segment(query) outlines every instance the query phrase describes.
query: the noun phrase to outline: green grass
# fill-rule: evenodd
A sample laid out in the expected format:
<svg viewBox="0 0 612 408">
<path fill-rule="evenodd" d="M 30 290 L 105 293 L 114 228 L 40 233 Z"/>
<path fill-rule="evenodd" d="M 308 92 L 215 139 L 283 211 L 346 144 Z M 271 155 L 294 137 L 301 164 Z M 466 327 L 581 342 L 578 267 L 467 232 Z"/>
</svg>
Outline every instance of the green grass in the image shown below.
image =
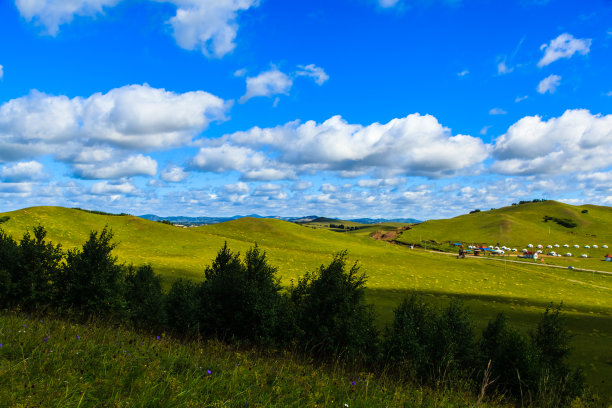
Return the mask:
<svg viewBox="0 0 612 408">
<path fill-rule="evenodd" d="M 41 223 L 49 232 L 48 238 L 67 247 L 81 246 L 91 230 L 101 230 L 106 224 L 112 228 L 119 243 L 116 253 L 122 261 L 138 264 L 150 263 L 166 280 L 166 285 L 178 276 L 201 280 L 205 265 L 209 264 L 225 240 L 233 250 L 245 251 L 256 242 L 268 253 L 271 263 L 278 267 L 284 284 L 288 285 L 299 276 L 331 260 L 332 253 L 347 249 L 351 259 L 358 260 L 368 276 L 368 297 L 379 313 L 381 326 L 390 321 L 392 311 L 407 293 L 414 291 L 427 295 L 433 302 L 444 303 L 452 297 L 463 298 L 481 327 L 498 312 L 503 311 L 510 315 L 513 323 L 528 332 L 549 302 L 563 302 L 569 317 L 569 328 L 575 335 L 573 361 L 585 369 L 588 382 L 605 398 L 612 401 L 612 290 L 612 276 L 568 270 L 537 267 L 528 263 L 520 264 L 478 259 L 458 259 L 448 255 L 423 251 L 373 240 L 366 235 L 336 232 L 302 226 L 282 221 L 247 218 L 214 225 L 184 229 L 128 216 L 104 216 L 56 207 L 38 207 L 2 214 L 11 217 L 1 227 L 18 239 L 26 228 Z M 609 208 L 589 206 L 574 207 L 552 202 L 529 204 L 459 217 L 451 220 L 423 223 L 404 233 L 403 239 L 422 228 L 423 239 L 468 241 L 482 228 L 482 237 L 475 242 L 490 242 L 491 236 L 500 229 L 493 221 L 498 218 L 512 221 L 513 238 L 504 243 L 508 245 L 526 243 L 612 244 L 611 212 Z M 552 216 L 575 217 L 580 223 L 572 235 L 576 240 L 546 240 L 549 225 L 558 238 L 568 236 L 557 223 L 542 223 L 544 213 Z M 595 259 L 563 259 L 555 258 L 553 262 L 566 262 L 579 267 L 602 269 L 606 263 Z M 583 208 L 589 208 L 587 215 L 580 212 Z"/>
<path fill-rule="evenodd" d="M 184 342 L 164 336 L 149 335 L 93 321 L 83 326 L 52 317 L 33 318 L 6 312 L 0 314 L 0 406 L 23 407 L 29 406 L 116 407 L 229 407 L 238 406 L 261 407 L 463 407 L 474 406 L 477 396 L 462 389 L 451 389 L 442 384 L 434 390 L 376 373 L 331 364 L 324 366 L 289 352 L 262 352 L 257 350 L 233 348 L 218 342 Z M 483 406 L 505 406 L 497 401 L 485 400 Z"/>
</svg>

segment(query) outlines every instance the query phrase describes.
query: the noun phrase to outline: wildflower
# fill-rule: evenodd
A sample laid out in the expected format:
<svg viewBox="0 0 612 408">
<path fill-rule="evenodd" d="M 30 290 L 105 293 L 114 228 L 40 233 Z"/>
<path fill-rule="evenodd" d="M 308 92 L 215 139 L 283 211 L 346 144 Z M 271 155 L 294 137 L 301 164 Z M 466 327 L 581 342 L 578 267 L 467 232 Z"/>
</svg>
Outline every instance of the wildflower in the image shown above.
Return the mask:
<svg viewBox="0 0 612 408">
<path fill-rule="evenodd" d="M 1 348 L 3 346 L 1 342 L 0 345 Z"/>
<path fill-rule="evenodd" d="M 352 387 L 353 386 L 357 385 L 356 384 L 356 383 L 353 379 L 351 382 Z"/>
<path fill-rule="evenodd" d="M 346 403 L 345 402 L 344 407 L 348 408 L 350 406 Z"/>
<path fill-rule="evenodd" d="M 209 369 L 207 369 L 207 374 L 210 374 L 208 375 L 212 374 L 211 370 Z"/>
<path fill-rule="evenodd" d="M 48 337 L 46 335 L 44 338 L 44 342 L 47 342 L 48 341 Z"/>
<path fill-rule="evenodd" d="M 80 338 L 80 335 L 77 334 L 76 336 L 77 340 L 80 340 L 81 336 Z"/>
</svg>

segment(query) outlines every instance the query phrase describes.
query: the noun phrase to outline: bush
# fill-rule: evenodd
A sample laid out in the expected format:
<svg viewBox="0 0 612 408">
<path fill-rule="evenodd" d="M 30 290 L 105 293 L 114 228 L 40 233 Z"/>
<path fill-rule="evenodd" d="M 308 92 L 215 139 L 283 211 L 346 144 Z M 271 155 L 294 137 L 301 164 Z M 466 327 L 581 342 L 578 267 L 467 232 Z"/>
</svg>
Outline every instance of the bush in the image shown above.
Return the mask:
<svg viewBox="0 0 612 408">
<path fill-rule="evenodd" d="M 489 322 L 482 334 L 479 344 L 479 364 L 482 370 L 491 362 L 490 378 L 494 380 L 493 386 L 501 394 L 508 394 L 518 399 L 522 396 L 522 392 L 535 391 L 538 379 L 537 353 L 531 342 L 517 331 L 508 326 L 505 314 L 499 314 L 494 320 Z"/>
<path fill-rule="evenodd" d="M 65 266 L 61 272 L 58 284 L 58 306 L 65 310 L 70 309 L 83 316 L 98 315 L 121 315 L 124 307 L 123 296 L 123 288 L 125 268 L 117 262 L 117 258 L 111 255 L 112 250 L 117 246 L 112 242 L 113 234 L 106 226 L 101 233 L 91 232 L 90 236 L 81 249 L 75 249 L 68 251 Z"/>
<path fill-rule="evenodd" d="M 0 308 L 7 307 L 12 307 L 15 300 L 13 286 L 13 276 L 17 276 L 18 254 L 19 247 L 16 241 L 10 236 L 0 229 Z"/>
<path fill-rule="evenodd" d="M 179 279 L 173 283 L 169 292 L 166 297 L 166 315 L 168 324 L 168 328 L 176 333 L 188 336 L 195 335 L 198 330 L 197 325 L 197 303 L 198 287 L 190 280 Z"/>
<path fill-rule="evenodd" d="M 136 268 L 129 266 L 125 280 L 125 294 L 126 312 L 128 317 L 136 328 L 153 329 L 165 326 L 165 313 L 164 296 L 161 286 L 161 278 L 155 275 L 151 265 L 144 265 Z"/>
<path fill-rule="evenodd" d="M 476 355 L 476 346 L 471 318 L 467 310 L 459 300 L 452 300 L 435 321 L 435 326 L 432 344 L 432 363 L 435 375 L 442 376 L 449 374 L 471 373 Z"/>
<path fill-rule="evenodd" d="M 35 226 L 33 230 L 33 236 L 27 231 L 19 243 L 17 266 L 19 273 L 12 277 L 13 285 L 12 290 L 16 302 L 20 303 L 25 310 L 34 310 L 42 306 L 47 306 L 51 304 L 53 296 L 54 283 L 60 271 L 60 266 L 64 255 L 60 245 L 55 246 L 51 243 L 45 241 L 46 231 L 42 226 Z"/>
<path fill-rule="evenodd" d="M 205 271 L 205 281 L 201 284 L 199 292 L 199 319 L 201 332 L 207 336 L 215 335 L 266 344 L 274 343 L 280 321 L 281 308 L 280 281 L 276 274 L 278 269 L 268 264 L 265 252 L 261 252 L 257 246 L 248 250 L 242 263 L 239 258 L 239 253 L 232 253 L 225 243 L 213 262 Z"/>
<path fill-rule="evenodd" d="M 572 337 L 565 326 L 565 319 L 560 313 L 562 304 L 555 306 L 551 304 L 546 309 L 535 331 L 530 336 L 538 354 L 540 377 L 538 393 L 550 397 L 557 396 L 559 405 L 566 405 L 573 399 L 582 395 L 585 388 L 585 377 L 580 369 L 571 370 L 567 360 L 571 352 L 570 341 Z"/>
<path fill-rule="evenodd" d="M 434 333 L 433 323 L 435 319 L 435 311 L 419 297 L 413 294 L 410 298 L 406 298 L 394 311 L 394 319 L 392 325 L 386 329 L 383 348 L 387 362 L 410 376 L 415 376 L 423 380 L 430 374 L 431 362 L 431 345 Z"/>
<path fill-rule="evenodd" d="M 330 264 L 326 266 L 322 265 L 319 269 L 298 279 L 297 286 L 290 288 L 290 296 L 295 308 L 298 341 L 302 346 L 311 350 L 315 355 L 332 356 L 343 354 L 350 359 L 371 360 L 377 355 L 378 337 L 374 324 L 374 315 L 372 307 L 364 303 L 365 274 L 359 274 L 359 267 L 355 263 L 350 269 L 346 270 L 347 251 L 343 251 L 335 255 Z"/>
</svg>

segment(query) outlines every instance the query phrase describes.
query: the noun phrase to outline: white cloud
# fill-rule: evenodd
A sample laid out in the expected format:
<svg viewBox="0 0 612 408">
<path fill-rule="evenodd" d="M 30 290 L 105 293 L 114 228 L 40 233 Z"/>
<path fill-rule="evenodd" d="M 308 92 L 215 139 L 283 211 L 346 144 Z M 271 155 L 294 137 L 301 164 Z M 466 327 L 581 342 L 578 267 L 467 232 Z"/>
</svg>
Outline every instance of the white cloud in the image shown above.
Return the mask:
<svg viewBox="0 0 612 408">
<path fill-rule="evenodd" d="M 294 81 L 284 73 L 275 68 L 272 69 L 261 73 L 254 77 L 247 77 L 246 82 L 246 94 L 240 98 L 239 102 L 244 103 L 254 97 L 262 96 L 269 97 L 274 95 L 283 94 L 288 95 Z"/>
<path fill-rule="evenodd" d="M 211 121 L 224 119 L 230 104 L 215 96 L 201 91 L 178 94 L 144 85 L 131 85 L 111 90 L 105 94 L 97 93 L 86 98 L 78 97 L 54 96 L 35 91 L 26 96 L 11 100 L 0 106 L 0 160 L 10 161 L 50 154 L 63 161 L 80 163 L 99 162 L 122 154 L 114 149 L 148 151 L 184 145 L 205 129 Z"/>
<path fill-rule="evenodd" d="M 544 121 L 538 116 L 531 116 L 523 118 L 511 126 L 506 133 L 497 139 L 494 146 L 494 156 L 497 160 L 493 163 L 491 170 L 498 173 L 520 175 L 551 174 L 563 174 L 573 172 L 601 170 L 606 168 L 612 164 L 612 157 L 609 153 L 609 147 L 612 143 L 612 115 L 605 116 L 592 114 L 586 110 L 567 110 L 562 116 Z"/>
<path fill-rule="evenodd" d="M 507 111 L 504 110 L 500 108 L 492 108 L 489 112 L 490 115 L 502 115 L 507 114 Z"/>
<path fill-rule="evenodd" d="M 168 21 L 174 29 L 174 36 L 179 46 L 189 50 L 199 49 L 207 56 L 221 57 L 235 49 L 235 40 L 238 28 L 236 21 L 237 13 L 258 5 L 259 0 L 155 0 L 162 2 L 168 2 L 177 6 L 177 14 Z"/>
<path fill-rule="evenodd" d="M 0 79 L 2 79 L 4 74 L 4 68 L 1 64 L 0 66 Z"/>
<path fill-rule="evenodd" d="M 537 92 L 544 95 L 548 91 L 551 95 L 555 92 L 557 88 L 560 84 L 562 77 L 557 75 L 553 74 L 543 79 L 539 84 L 538 83 Z"/>
<path fill-rule="evenodd" d="M 250 188 L 249 185 L 243 182 L 237 182 L 239 183 L 225 185 L 223 189 L 227 192 L 232 193 L 246 194 L 250 192 Z"/>
<path fill-rule="evenodd" d="M 28 21 L 34 21 L 38 24 L 45 26 L 48 33 L 54 36 L 58 33 L 59 25 L 71 22 L 75 15 L 90 16 L 103 12 L 103 7 L 111 7 L 119 3 L 122 0 L 16 0 L 15 3 L 21 15 Z"/>
<path fill-rule="evenodd" d="M 18 182 L 36 179 L 41 177 L 43 166 L 40 162 L 33 161 L 21 162 L 8 166 L 3 167 L 0 171 L 0 179 L 6 182 Z"/>
<path fill-rule="evenodd" d="M 184 169 L 180 167 L 176 166 L 171 166 L 164 169 L 161 173 L 161 179 L 167 182 L 171 182 L 176 183 L 183 181 L 188 177 L 188 173 L 184 171 Z"/>
<path fill-rule="evenodd" d="M 561 58 L 571 58 L 576 53 L 584 55 L 589 53 L 592 40 L 590 39 L 576 39 L 571 34 L 563 33 L 556 38 L 551 40 L 549 44 L 544 44 L 539 48 L 544 51 L 544 55 L 538 63 L 538 67 L 544 67 Z"/>
<path fill-rule="evenodd" d="M 528 99 L 528 95 L 523 95 L 525 96 L 519 96 L 515 98 L 515 102 L 517 103 L 522 101 Z"/>
<path fill-rule="evenodd" d="M 128 182 L 113 183 L 106 181 L 93 184 L 90 190 L 90 193 L 96 195 L 129 195 L 133 194 L 138 193 L 138 189 L 132 184 Z"/>
<path fill-rule="evenodd" d="M 502 75 L 505 74 L 510 73 L 515 69 L 510 67 L 509 68 L 506 64 L 506 60 L 499 62 L 497 66 L 498 75 Z"/>
<path fill-rule="evenodd" d="M 612 91 L 610 91 L 605 94 L 605 95 L 609 97 L 612 97 Z"/>
<path fill-rule="evenodd" d="M 212 166 L 207 158 L 204 167 L 208 170 L 220 171 L 229 168 L 237 170 L 243 167 L 240 163 L 257 158 L 258 166 L 277 169 L 283 165 L 292 167 L 296 172 L 337 171 L 339 175 L 353 176 L 376 170 L 391 173 L 443 177 L 483 161 L 488 155 L 487 148 L 479 138 L 462 135 L 452 136 L 449 129 L 444 127 L 431 115 L 412 114 L 404 118 L 394 119 L 386 124 L 373 123 L 367 126 L 349 124 L 339 116 L 335 116 L 320 124 L 310 121 L 302 124 L 296 121 L 274 128 L 261 129 L 256 127 L 244 132 L 239 132 L 224 137 L 225 143 L 222 148 L 210 147 L 200 152 L 213 152 L 220 158 L 212 161 Z M 202 163 L 197 158 L 193 161 L 202 168 Z M 223 165 L 218 164 L 217 160 L 223 160 Z M 255 152 L 253 148 L 263 148 Z"/>
<path fill-rule="evenodd" d="M 469 70 L 465 69 L 467 70 L 460 71 L 462 72 L 457 73 L 457 76 L 462 77 L 467 76 L 469 74 Z"/>
<path fill-rule="evenodd" d="M 488 131 L 492 126 L 493 125 L 485 125 L 487 126 L 483 126 L 479 132 L 482 135 L 486 135 Z"/>
<path fill-rule="evenodd" d="M 300 181 L 295 183 L 291 186 L 291 188 L 292 190 L 299 191 L 307 190 L 313 186 L 313 183 L 309 181 Z"/>
<path fill-rule="evenodd" d="M 298 65 L 299 70 L 296 72 L 296 76 L 306 76 L 314 78 L 315 83 L 321 85 L 329 79 L 329 77 L 322 68 L 317 66 L 313 64 L 310 64 L 305 66 L 301 65 Z"/>
<path fill-rule="evenodd" d="M 190 50 L 198 49 L 207 56 L 221 57 L 230 52 L 236 47 L 235 40 L 238 28 L 236 21 L 238 13 L 258 5 L 259 0 L 152 0 L 161 3 L 171 3 L 177 7 L 176 14 L 167 22 L 172 26 L 175 39 L 180 47 Z M 17 7 L 22 16 L 28 20 L 44 26 L 49 34 L 56 35 L 60 25 L 71 21 L 75 15 L 90 16 L 103 12 L 104 7 L 113 7 L 122 0 L 16 0 Z"/>
<path fill-rule="evenodd" d="M 157 162 L 149 156 L 145 156 L 139 154 L 134 156 L 130 156 L 126 159 L 118 162 L 109 162 L 90 164 L 77 163 L 73 165 L 73 169 L 76 175 L 85 179 L 115 179 L 140 175 L 149 176 L 154 176 L 157 171 Z"/>
</svg>

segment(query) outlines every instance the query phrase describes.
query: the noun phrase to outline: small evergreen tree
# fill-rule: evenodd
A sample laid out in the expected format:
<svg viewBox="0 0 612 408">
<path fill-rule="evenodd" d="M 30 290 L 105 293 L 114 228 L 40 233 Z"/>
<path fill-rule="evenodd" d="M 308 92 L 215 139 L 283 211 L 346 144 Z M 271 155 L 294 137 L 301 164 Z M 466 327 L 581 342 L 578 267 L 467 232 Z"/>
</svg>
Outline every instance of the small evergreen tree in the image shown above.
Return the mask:
<svg viewBox="0 0 612 408">
<path fill-rule="evenodd" d="M 68 251 L 65 265 L 58 280 L 58 305 L 65 310 L 70 309 L 77 313 L 87 316 L 92 315 L 120 315 L 123 311 L 124 306 L 123 295 L 125 267 L 117 262 L 117 258 L 111 254 L 116 245 L 112 242 L 113 234 L 106 226 L 99 234 L 92 231 L 88 239 L 81 249 L 75 249 Z"/>
<path fill-rule="evenodd" d="M 18 255 L 18 245 L 13 238 L 0 229 L 0 308 L 11 307 L 16 300 L 14 296 L 13 281 L 13 277 L 17 275 Z"/>
<path fill-rule="evenodd" d="M 558 399 L 558 405 L 567 405 L 573 399 L 582 395 L 585 387 L 585 380 L 583 372 L 579 369 L 571 370 L 567 360 L 571 351 L 570 342 L 571 336 L 566 327 L 566 322 L 564 317 L 561 313 L 562 304 L 555 306 L 551 304 L 546 309 L 535 331 L 530 336 L 538 354 L 540 371 L 540 377 L 538 393 L 546 395 L 549 399 L 553 396 Z"/>
<path fill-rule="evenodd" d="M 197 299 L 198 293 L 198 287 L 192 281 L 183 279 L 177 279 L 172 285 L 170 290 L 166 296 L 166 303 L 165 301 L 167 324 L 168 328 L 178 334 L 189 336 L 195 335 L 198 329 L 197 326 L 198 321 L 197 317 L 198 307 Z"/>
<path fill-rule="evenodd" d="M 276 275 L 277 269 L 269 264 L 265 252 L 260 251 L 257 245 L 247 251 L 244 262 L 240 262 L 239 253 L 233 253 L 225 243 L 210 266 L 205 269 L 205 281 L 201 284 L 199 294 L 199 318 L 201 334 L 208 336 L 216 335 L 265 344 L 273 344 L 280 333 L 278 329 L 281 323 L 281 309 L 280 280 Z"/>
<path fill-rule="evenodd" d="M 374 313 L 372 307 L 364 302 L 366 275 L 359 273 L 359 268 L 356 263 L 347 271 L 346 264 L 347 252 L 343 251 L 335 255 L 329 266 L 321 265 L 319 269 L 300 278 L 296 287 L 290 288 L 290 295 L 295 309 L 298 341 L 305 347 L 320 355 L 333 356 L 344 354 L 350 359 L 372 360 L 377 355 L 378 335 L 374 325 Z"/>
<path fill-rule="evenodd" d="M 437 318 L 435 322 L 435 327 L 432 344 L 432 355 L 431 355 L 434 374 L 442 375 L 447 372 L 454 374 L 458 374 L 461 372 L 470 372 L 473 367 L 473 363 L 476 356 L 476 347 L 471 316 L 460 300 L 453 299 Z"/>
<path fill-rule="evenodd" d="M 54 283 L 58 276 L 64 255 L 60 245 L 55 246 L 51 243 L 45 241 L 46 233 L 45 229 L 40 225 L 33 228 L 33 236 L 27 231 L 19 243 L 17 266 L 18 273 L 12 277 L 13 283 L 12 291 L 15 301 L 21 304 L 25 310 L 34 310 L 42 306 L 48 306 L 52 303 Z"/>
<path fill-rule="evenodd" d="M 428 376 L 431 367 L 432 341 L 434 334 L 434 327 L 435 315 L 434 310 L 419 297 L 413 294 L 410 298 L 405 298 L 402 302 L 394 311 L 394 319 L 392 325 L 386 329 L 384 344 L 384 350 L 387 362 L 391 364 L 409 376 L 424 379 Z"/>
<path fill-rule="evenodd" d="M 150 329 L 164 327 L 166 319 L 165 315 L 164 294 L 161 287 L 161 278 L 155 274 L 150 265 L 143 265 L 136 268 L 129 266 L 125 280 L 125 295 L 126 311 L 127 315 L 134 325 L 139 328 Z"/>
<path fill-rule="evenodd" d="M 508 394 L 517 399 L 521 398 L 522 393 L 536 393 L 539 372 L 536 350 L 526 337 L 510 327 L 504 314 L 500 312 L 494 320 L 490 321 L 484 330 L 478 345 L 479 355 L 478 362 L 482 371 L 491 361 L 491 369 L 490 378 L 494 380 L 493 387 L 503 394 Z"/>
</svg>

